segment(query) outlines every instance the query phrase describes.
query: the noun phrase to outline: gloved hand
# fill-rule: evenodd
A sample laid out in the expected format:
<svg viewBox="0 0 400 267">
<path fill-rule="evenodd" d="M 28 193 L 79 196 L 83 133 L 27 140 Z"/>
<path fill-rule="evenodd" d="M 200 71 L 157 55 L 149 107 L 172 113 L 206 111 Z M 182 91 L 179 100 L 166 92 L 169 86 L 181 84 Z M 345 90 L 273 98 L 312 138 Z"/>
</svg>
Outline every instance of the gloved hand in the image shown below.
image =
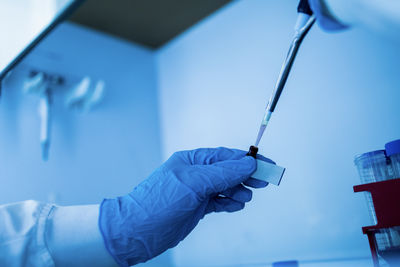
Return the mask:
<svg viewBox="0 0 400 267">
<path fill-rule="evenodd" d="M 134 189 L 130 194 L 114 199 L 105 199 L 100 206 L 99 226 L 107 249 L 120 266 L 130 266 L 150 259 L 175 246 L 188 235 L 203 217 L 210 212 L 219 212 L 223 211 L 232 212 L 241 210 L 252 197 L 252 191 L 243 185 L 255 188 L 265 187 L 269 183 L 248 177 L 256 170 L 256 162 L 254 158 L 245 155 L 245 151 L 222 148 L 214 149 L 200 149 L 189 151 L 176 152 L 160 167 Z M 269 159 L 262 159 L 271 162 Z"/>
<path fill-rule="evenodd" d="M 329 9 L 327 5 L 324 0 L 308 0 L 309 2 L 310 7 L 312 10 L 317 20 L 317 22 L 321 28 L 327 31 L 335 31 L 342 30 L 348 28 L 348 27 L 337 20 Z"/>
</svg>

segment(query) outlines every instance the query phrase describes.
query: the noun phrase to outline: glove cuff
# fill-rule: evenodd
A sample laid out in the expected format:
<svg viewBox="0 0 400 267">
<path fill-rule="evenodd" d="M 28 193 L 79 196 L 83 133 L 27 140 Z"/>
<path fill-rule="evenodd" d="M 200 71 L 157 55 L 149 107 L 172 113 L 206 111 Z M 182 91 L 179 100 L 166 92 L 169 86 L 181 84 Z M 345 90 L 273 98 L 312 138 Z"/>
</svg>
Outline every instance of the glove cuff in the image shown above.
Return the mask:
<svg viewBox="0 0 400 267">
<path fill-rule="evenodd" d="M 122 267 L 127 267 L 147 261 L 151 258 L 144 244 L 139 240 L 134 238 L 135 236 L 139 236 L 135 231 L 135 227 L 131 226 L 127 227 L 126 223 L 131 224 L 131 220 L 125 220 L 131 213 L 131 209 L 126 206 L 127 201 L 131 203 L 131 200 L 121 199 L 128 197 L 126 196 L 115 199 L 104 199 L 100 205 L 99 222 L 99 228 L 103 238 L 106 249 L 118 264 Z M 121 233 L 120 229 L 131 229 L 129 233 Z"/>
<path fill-rule="evenodd" d="M 325 2 L 322 0 L 309 0 L 309 2 L 310 6 L 313 11 L 315 16 L 316 16 L 318 25 L 323 29 L 327 31 L 338 31 L 347 29 L 349 27 L 340 22 L 332 13 L 329 9 Z"/>
</svg>

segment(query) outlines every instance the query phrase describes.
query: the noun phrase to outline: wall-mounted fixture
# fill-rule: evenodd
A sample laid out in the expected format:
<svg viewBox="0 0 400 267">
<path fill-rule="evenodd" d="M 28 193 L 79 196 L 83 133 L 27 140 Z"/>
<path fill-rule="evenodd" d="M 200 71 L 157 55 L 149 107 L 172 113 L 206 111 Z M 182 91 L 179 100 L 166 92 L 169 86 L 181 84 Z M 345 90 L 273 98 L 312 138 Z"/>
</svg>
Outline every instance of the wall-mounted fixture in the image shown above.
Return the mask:
<svg viewBox="0 0 400 267">
<path fill-rule="evenodd" d="M 77 110 L 83 112 L 87 112 L 103 98 L 105 87 L 105 83 L 102 79 L 94 83 L 90 77 L 86 76 L 78 83 L 76 87 L 72 89 L 72 90 L 66 99 L 66 105 L 68 108 Z"/>
<path fill-rule="evenodd" d="M 23 89 L 24 93 L 38 95 L 39 97 L 38 112 L 40 120 L 40 142 L 42 150 L 42 158 L 44 161 L 48 160 L 51 137 L 52 105 L 54 105 L 52 99 L 55 91 L 65 91 L 66 105 L 69 109 L 74 109 L 83 112 L 87 112 L 103 98 L 105 87 L 105 83 L 102 79 L 92 83 L 92 78 L 86 76 L 77 83 L 79 84 L 74 83 L 73 88 L 65 88 L 67 78 L 62 75 L 37 70 L 33 70 L 28 72 L 24 82 Z"/>
</svg>

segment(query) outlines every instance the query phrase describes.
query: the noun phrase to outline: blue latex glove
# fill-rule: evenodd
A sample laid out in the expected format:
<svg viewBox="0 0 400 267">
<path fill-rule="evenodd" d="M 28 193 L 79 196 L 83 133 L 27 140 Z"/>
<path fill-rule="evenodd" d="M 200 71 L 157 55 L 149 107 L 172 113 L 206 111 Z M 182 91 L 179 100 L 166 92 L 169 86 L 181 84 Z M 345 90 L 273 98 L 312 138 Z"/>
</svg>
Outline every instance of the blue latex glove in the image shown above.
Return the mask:
<svg viewBox="0 0 400 267">
<path fill-rule="evenodd" d="M 337 20 L 331 13 L 325 3 L 324 0 L 308 0 L 309 2 L 310 7 L 312 10 L 317 20 L 317 22 L 321 28 L 327 31 L 336 31 L 346 29 L 349 27 L 345 25 L 344 25 Z"/>
<path fill-rule="evenodd" d="M 267 182 L 248 177 L 256 170 L 256 162 L 254 158 L 245 155 L 245 151 L 222 148 L 215 148 L 176 152 L 160 167 L 129 194 L 115 199 L 105 199 L 100 208 L 99 225 L 107 249 L 120 266 L 130 266 L 150 259 L 175 246 L 188 235 L 205 215 L 211 212 L 232 212 L 241 210 L 252 197 L 252 191 L 242 184 L 255 188 L 261 188 L 267 186 Z"/>
</svg>

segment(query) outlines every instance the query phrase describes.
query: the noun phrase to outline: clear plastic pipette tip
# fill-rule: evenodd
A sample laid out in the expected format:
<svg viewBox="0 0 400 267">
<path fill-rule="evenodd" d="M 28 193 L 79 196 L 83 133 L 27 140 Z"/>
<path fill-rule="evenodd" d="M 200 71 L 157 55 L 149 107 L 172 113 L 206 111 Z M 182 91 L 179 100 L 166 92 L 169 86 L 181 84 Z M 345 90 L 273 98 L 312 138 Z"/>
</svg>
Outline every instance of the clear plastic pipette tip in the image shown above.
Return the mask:
<svg viewBox="0 0 400 267">
<path fill-rule="evenodd" d="M 255 145 L 257 148 L 262 137 L 266 127 L 267 126 L 262 124 L 260 127 L 257 138 L 255 144 Z"/>
<path fill-rule="evenodd" d="M 272 114 L 272 112 L 270 111 L 266 111 L 259 130 L 255 144 L 255 145 L 257 148 L 263 135 L 270 119 Z"/>
</svg>

